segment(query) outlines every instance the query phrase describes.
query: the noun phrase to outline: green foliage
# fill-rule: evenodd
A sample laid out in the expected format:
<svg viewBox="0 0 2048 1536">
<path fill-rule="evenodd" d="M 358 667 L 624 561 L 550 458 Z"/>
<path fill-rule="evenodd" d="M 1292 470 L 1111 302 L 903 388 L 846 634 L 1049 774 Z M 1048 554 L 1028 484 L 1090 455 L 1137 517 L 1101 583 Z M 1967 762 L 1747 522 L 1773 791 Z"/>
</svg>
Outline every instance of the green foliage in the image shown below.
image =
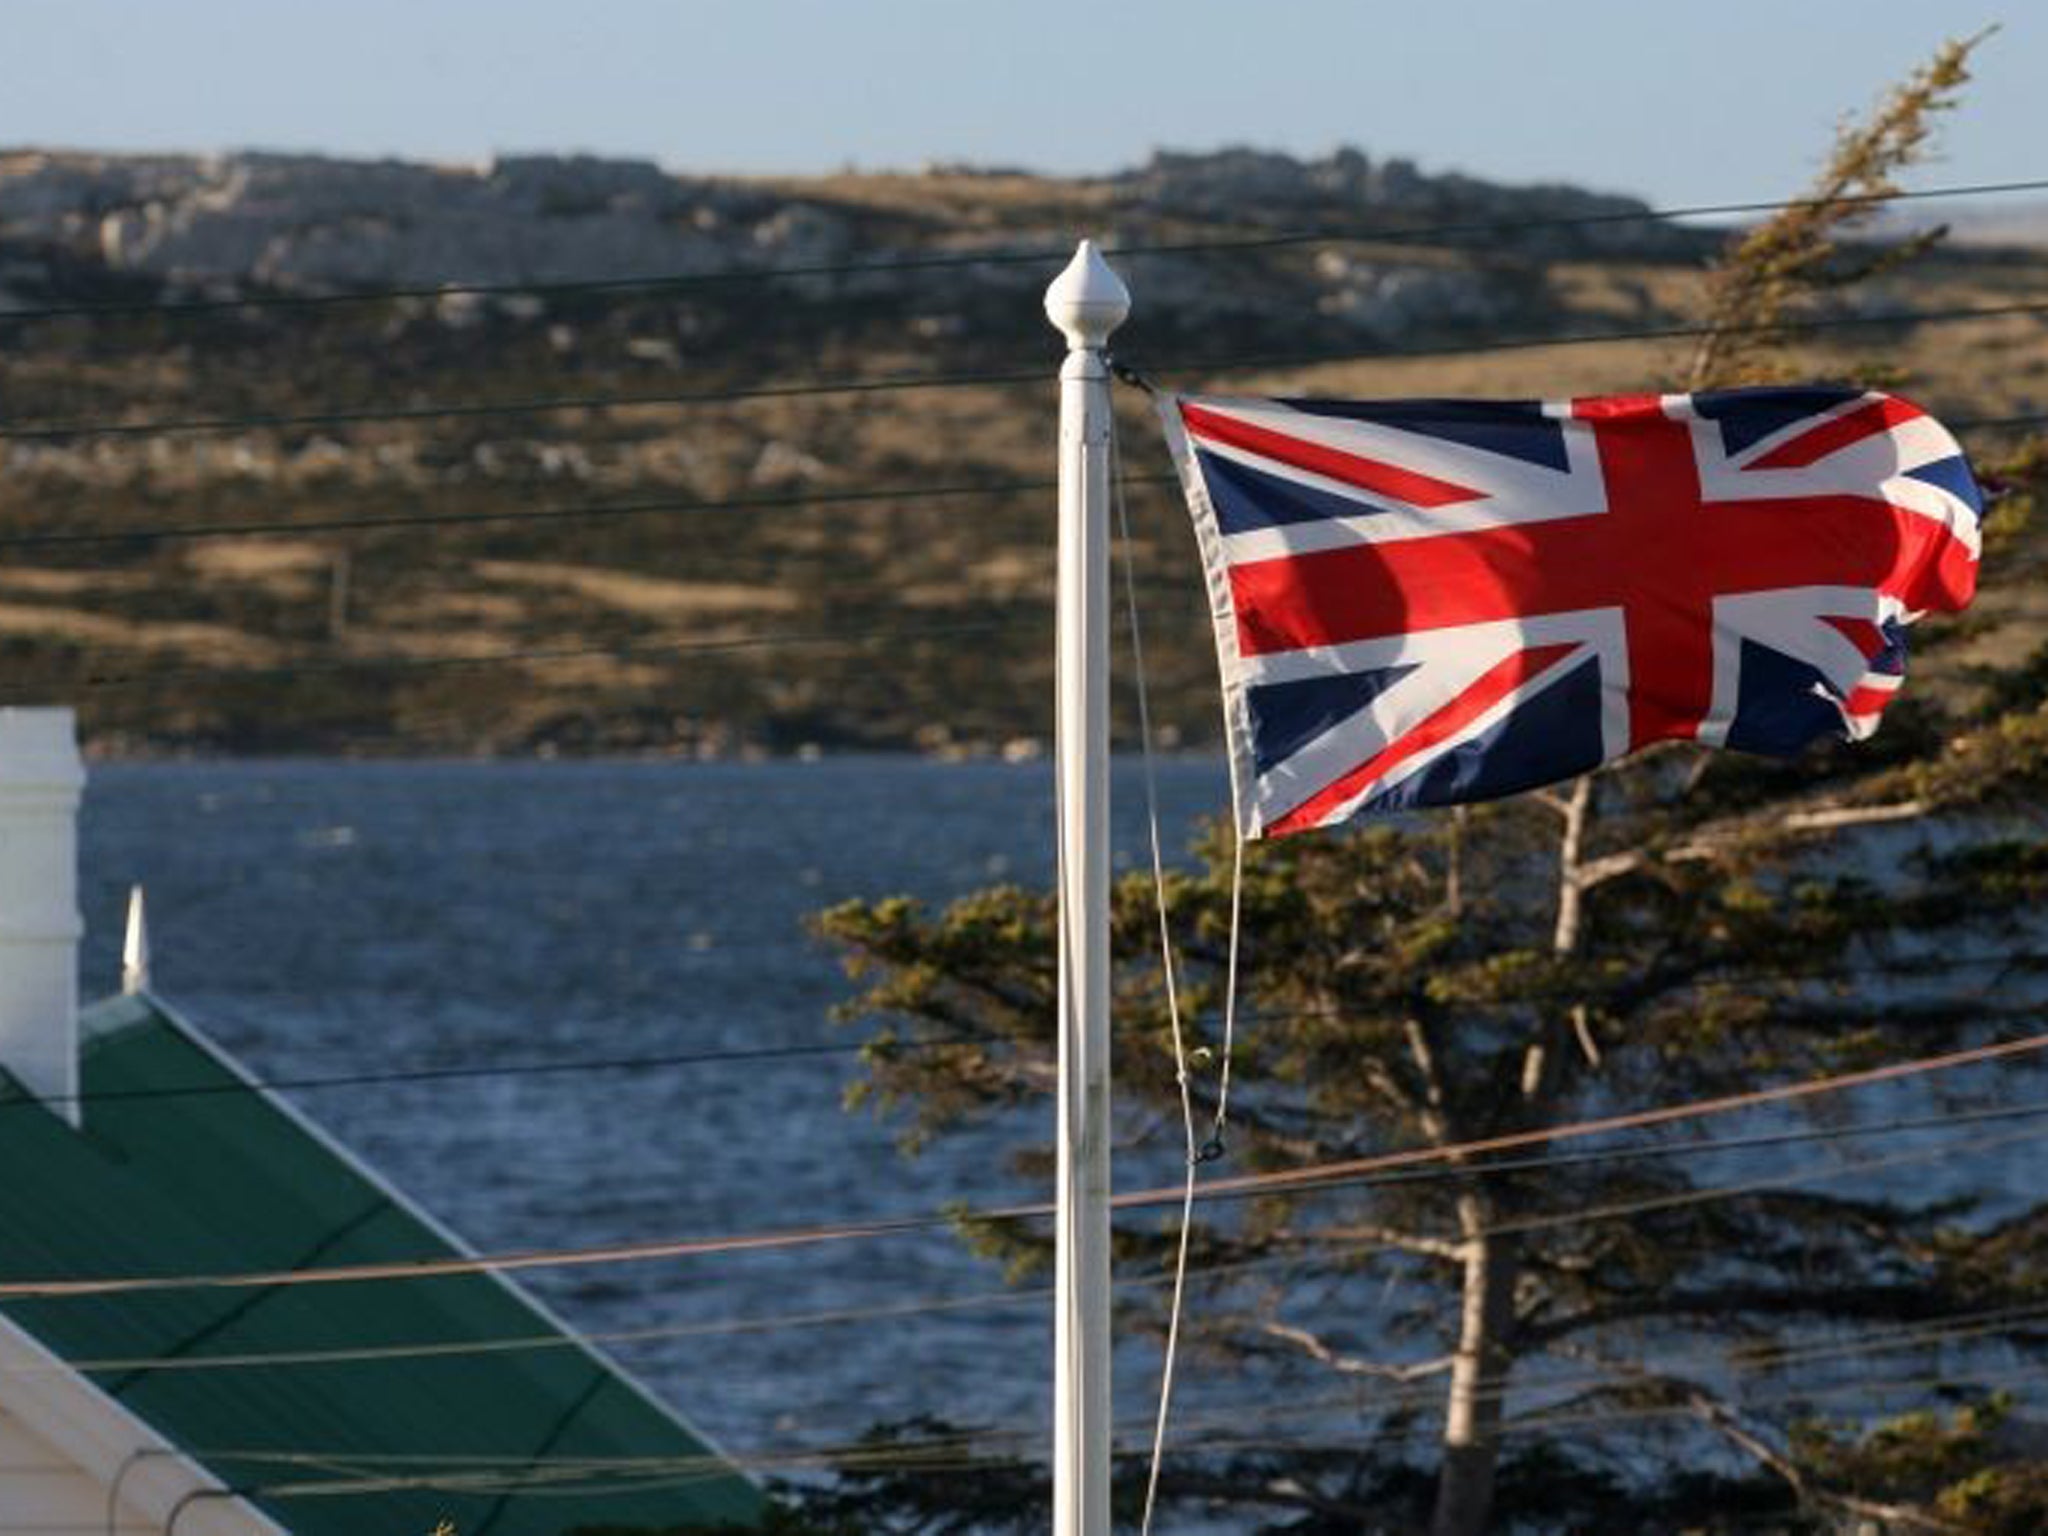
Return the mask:
<svg viewBox="0 0 2048 1536">
<path fill-rule="evenodd" d="M 1899 189 L 1895 176 L 1925 152 L 1936 114 L 1950 110 L 1969 78 L 1968 59 L 1990 31 L 1946 43 L 1928 64 L 1891 92 L 1867 120 L 1843 127 L 1829 161 L 1804 198 L 1739 237 L 1709 279 L 1707 299 L 1708 331 L 1695 351 L 1687 386 L 1695 389 L 1781 380 L 1789 373 L 1782 322 L 1813 298 L 1870 278 L 1924 252 L 1943 233 L 1939 230 L 1871 258 L 1844 260 L 1839 240 Z"/>
<path fill-rule="evenodd" d="M 1778 762 L 1671 747 L 1647 752 L 1564 792 L 1249 847 L 1243 869 L 1243 998 L 1228 1135 L 1232 1172 L 1297 1168 L 1416 1146 L 1441 1147 L 1963 1046 L 2037 1016 L 2036 993 L 1944 967 L 1947 956 L 1989 944 L 2039 948 L 2048 865 L 2048 651 L 2022 663 L 2010 635 L 2034 561 L 2030 503 L 2048 457 L 2037 443 L 2004 465 L 1983 611 L 1969 662 L 1934 666 L 1873 741 Z M 2048 1218 L 1927 1196 L 1909 1173 L 1870 1195 L 1830 1187 L 1835 1158 L 1795 1151 L 1738 1163 L 1685 1156 L 1682 1130 L 1657 1158 L 1454 1161 L 1448 1172 L 1212 1207 L 1192 1235 L 1197 1266 L 1258 1260 L 1257 1277 L 1205 1287 L 1192 1341 L 1260 1403 L 1359 1378 L 1389 1383 L 1364 1399 L 1356 1454 L 1304 1446 L 1251 1459 L 1184 1449 L 1167 1472 L 1167 1496 L 1256 1506 L 1291 1531 L 1407 1529 L 1430 1518 L 1429 1476 L 1402 1445 L 1434 1425 L 1449 1361 L 1467 1362 L 1466 1406 L 1498 1460 L 1462 1458 L 1529 1530 L 1661 1528 L 1655 1510 L 1711 1531 L 1814 1531 L 1811 1489 L 1871 1481 L 1833 1441 L 1775 1449 L 1814 1375 L 1799 1354 L 1819 1339 L 2037 1301 L 2048 1273 Z M 997 887 L 933 912 L 899 899 L 845 903 L 816 920 L 862 987 L 841 1015 L 877 1024 L 863 1101 L 918 1140 L 1043 1103 L 1055 1080 L 1056 918 L 1050 895 Z M 1785 362 L 1769 326 L 1844 273 L 1836 237 L 1913 155 L 1962 82 L 1973 40 L 1949 45 L 1863 127 L 1846 130 L 1814 197 L 1740 241 L 1708 286 L 1715 337 L 1694 364 L 1699 383 L 1770 374 Z M 1127 1135 L 1170 1156 L 1179 1139 L 1178 1098 L 1151 889 L 1135 877 L 1113 891 L 1113 1068 Z M 1211 827 L 1167 887 L 1187 1014 L 1201 1018 L 1190 1088 L 1205 1123 L 1221 1091 L 1216 1017 L 1228 947 L 1233 847 L 1224 827 Z M 2032 1498 L 1959 1430 L 1942 1443 L 1940 1499 L 1999 1512 Z M 1510 1440 L 1503 1421 L 1523 1384 L 1603 1425 L 1596 1435 Z M 1029 1224 L 963 1223 L 977 1249 L 1022 1273 L 1049 1240 Z M 2019 1324 L 1924 1349 L 1959 1370 L 1993 1346 L 2036 1342 Z M 1713 1515 L 1669 1501 L 1677 1476 L 1727 1502 Z M 1159 1234 L 1133 1223 L 1118 1238 L 1133 1263 L 1157 1257 Z M 1705 1471 L 1709 1448 L 1745 1457 L 1740 1477 Z M 1139 1299 L 1127 1321 L 1157 1325 L 1156 1302 Z"/>
<path fill-rule="evenodd" d="M 1893 1418 L 1863 1432 L 1810 1422 L 1793 1428 L 1792 1452 L 1823 1497 L 1900 1509 L 1913 1523 L 1972 1536 L 2035 1536 L 2048 1527 L 2048 1460 L 2024 1452 L 2013 1442 L 2011 1399 L 1999 1394 L 1948 1413 L 1920 1411 Z"/>
</svg>

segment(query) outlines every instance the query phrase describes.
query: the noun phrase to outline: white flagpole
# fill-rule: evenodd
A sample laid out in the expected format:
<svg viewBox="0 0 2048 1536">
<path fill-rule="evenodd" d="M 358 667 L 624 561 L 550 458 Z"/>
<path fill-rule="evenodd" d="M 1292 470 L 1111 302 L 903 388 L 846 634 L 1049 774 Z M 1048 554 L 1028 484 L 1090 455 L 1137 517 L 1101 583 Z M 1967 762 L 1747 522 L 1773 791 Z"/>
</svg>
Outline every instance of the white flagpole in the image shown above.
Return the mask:
<svg viewBox="0 0 2048 1536">
<path fill-rule="evenodd" d="M 1060 974 L 1053 1530 L 1056 1536 L 1110 1536 L 1111 1357 L 1109 1000 L 1110 996 L 1108 698 L 1111 379 L 1103 347 L 1129 311 L 1129 292 L 1088 240 L 1044 296 L 1046 313 L 1070 345 L 1061 374 L 1056 748 L 1060 817 Z"/>
</svg>

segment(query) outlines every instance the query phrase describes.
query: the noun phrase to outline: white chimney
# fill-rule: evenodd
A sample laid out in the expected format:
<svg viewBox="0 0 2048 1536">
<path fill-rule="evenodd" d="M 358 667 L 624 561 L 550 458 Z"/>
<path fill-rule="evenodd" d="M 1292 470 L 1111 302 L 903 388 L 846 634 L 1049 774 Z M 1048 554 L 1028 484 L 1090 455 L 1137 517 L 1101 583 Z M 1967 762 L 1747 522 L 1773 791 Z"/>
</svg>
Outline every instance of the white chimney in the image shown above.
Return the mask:
<svg viewBox="0 0 2048 1536">
<path fill-rule="evenodd" d="M 77 992 L 78 946 L 83 930 L 76 897 L 76 816 L 84 780 L 72 709 L 0 707 L 0 1065 L 75 1125 L 79 1123 Z"/>
</svg>

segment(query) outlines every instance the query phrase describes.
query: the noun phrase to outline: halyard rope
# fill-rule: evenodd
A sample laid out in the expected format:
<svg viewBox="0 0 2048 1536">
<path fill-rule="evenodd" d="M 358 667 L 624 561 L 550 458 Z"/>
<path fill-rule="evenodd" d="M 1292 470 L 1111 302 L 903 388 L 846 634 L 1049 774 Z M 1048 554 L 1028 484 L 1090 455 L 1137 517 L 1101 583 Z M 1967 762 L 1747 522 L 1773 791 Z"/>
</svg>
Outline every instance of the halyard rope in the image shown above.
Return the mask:
<svg viewBox="0 0 2048 1536">
<path fill-rule="evenodd" d="M 1177 1089 L 1185 1142 L 1185 1170 L 1158 1403 L 1140 1530 L 1141 1536 L 1151 1535 L 1171 1404 L 1198 1172 L 1205 1155 L 1197 1141 L 1164 870 L 1148 686 L 1134 566 L 1133 542 L 1124 487 L 1119 440 L 1112 412 L 1109 445 L 1122 574 L 1133 665 L 1150 859 L 1158 925 L 1162 976 L 1170 1024 Z"/>
</svg>

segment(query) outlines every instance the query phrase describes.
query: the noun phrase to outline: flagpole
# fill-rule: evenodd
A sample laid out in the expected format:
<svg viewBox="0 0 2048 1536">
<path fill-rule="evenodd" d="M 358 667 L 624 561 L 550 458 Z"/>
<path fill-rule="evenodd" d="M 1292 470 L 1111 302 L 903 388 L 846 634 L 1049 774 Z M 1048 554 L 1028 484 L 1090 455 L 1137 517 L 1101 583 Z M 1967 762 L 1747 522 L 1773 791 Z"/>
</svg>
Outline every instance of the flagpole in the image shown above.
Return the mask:
<svg viewBox="0 0 2048 1536">
<path fill-rule="evenodd" d="M 1060 975 L 1055 1313 L 1054 1536 L 1110 1536 L 1111 1352 L 1110 1314 L 1109 807 L 1108 697 L 1111 380 L 1103 347 L 1129 310 L 1128 290 L 1087 240 L 1045 294 L 1045 313 L 1070 346 L 1061 374 L 1056 749 L 1059 798 Z"/>
</svg>

